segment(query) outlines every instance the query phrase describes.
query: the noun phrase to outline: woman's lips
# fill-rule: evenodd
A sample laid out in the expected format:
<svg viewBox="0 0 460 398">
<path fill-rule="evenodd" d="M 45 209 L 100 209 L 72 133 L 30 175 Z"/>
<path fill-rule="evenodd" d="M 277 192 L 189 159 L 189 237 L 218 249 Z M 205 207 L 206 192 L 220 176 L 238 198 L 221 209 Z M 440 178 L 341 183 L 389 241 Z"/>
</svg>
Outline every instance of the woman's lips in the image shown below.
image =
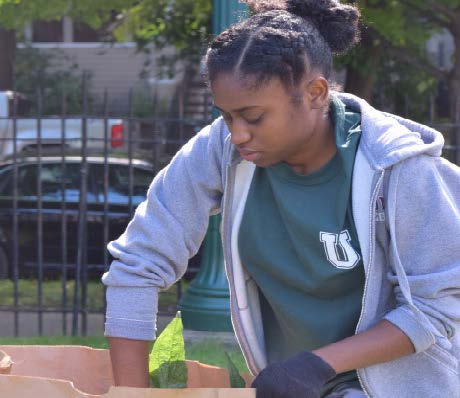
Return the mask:
<svg viewBox="0 0 460 398">
<path fill-rule="evenodd" d="M 240 150 L 239 150 L 241 157 L 247 161 L 254 161 L 258 159 L 260 155 L 260 152 L 256 151 Z"/>
</svg>

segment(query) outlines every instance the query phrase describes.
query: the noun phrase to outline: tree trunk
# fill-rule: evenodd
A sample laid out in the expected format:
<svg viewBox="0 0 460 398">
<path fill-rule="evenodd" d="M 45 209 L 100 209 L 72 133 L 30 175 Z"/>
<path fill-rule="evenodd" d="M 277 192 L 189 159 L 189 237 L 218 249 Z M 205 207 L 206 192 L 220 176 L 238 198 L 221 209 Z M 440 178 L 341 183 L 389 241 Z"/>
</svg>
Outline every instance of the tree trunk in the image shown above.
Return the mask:
<svg viewBox="0 0 460 398">
<path fill-rule="evenodd" d="M 16 38 L 14 30 L 6 30 L 0 28 L 0 55 L 1 53 L 0 62 L 0 91 L 12 90 L 14 86 L 14 57 L 16 46 Z"/>
<path fill-rule="evenodd" d="M 377 75 L 377 69 L 383 56 L 383 45 L 376 45 L 374 41 L 374 36 L 370 28 L 362 30 L 361 41 L 359 44 L 359 51 L 366 57 L 361 61 L 365 63 L 365 67 L 362 66 L 356 67 L 351 63 L 347 68 L 345 86 L 344 90 L 346 92 L 354 94 L 364 99 L 369 102 L 372 102 L 373 90 Z"/>
</svg>

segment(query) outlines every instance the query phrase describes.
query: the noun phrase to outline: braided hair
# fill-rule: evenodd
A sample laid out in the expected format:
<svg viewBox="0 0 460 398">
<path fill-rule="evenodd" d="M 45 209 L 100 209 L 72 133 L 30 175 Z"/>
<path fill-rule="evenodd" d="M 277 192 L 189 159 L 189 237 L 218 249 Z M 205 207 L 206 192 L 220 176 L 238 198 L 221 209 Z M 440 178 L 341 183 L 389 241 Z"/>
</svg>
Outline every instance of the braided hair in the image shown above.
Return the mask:
<svg viewBox="0 0 460 398">
<path fill-rule="evenodd" d="M 332 69 L 332 55 L 343 53 L 359 40 L 358 24 L 360 16 L 359 10 L 353 6 L 342 4 L 336 0 L 245 0 L 251 9 L 253 15 L 248 19 L 234 25 L 216 37 L 210 44 L 203 61 L 206 79 L 209 85 L 220 73 L 230 72 L 236 73 L 241 80 L 259 87 L 274 77 L 279 78 L 286 89 L 290 90 L 296 87 L 305 75 L 314 70 L 320 71 L 327 80 L 330 76 Z"/>
</svg>

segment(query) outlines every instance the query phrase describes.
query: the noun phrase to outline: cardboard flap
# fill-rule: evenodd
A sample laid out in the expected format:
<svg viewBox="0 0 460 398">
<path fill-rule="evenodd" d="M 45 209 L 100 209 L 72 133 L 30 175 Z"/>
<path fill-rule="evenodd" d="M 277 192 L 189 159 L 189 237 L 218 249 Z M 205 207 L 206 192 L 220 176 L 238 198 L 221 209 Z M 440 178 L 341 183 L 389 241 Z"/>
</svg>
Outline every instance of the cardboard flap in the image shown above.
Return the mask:
<svg viewBox="0 0 460 398">
<path fill-rule="evenodd" d="M 143 389 L 123 387 L 113 387 L 113 377 L 109 351 L 78 346 L 0 346 L 0 350 L 10 357 L 14 363 L 10 375 L 0 375 L 0 396 L 11 398 L 34 398 L 38 397 L 55 398 L 228 398 L 255 398 L 255 389 L 229 389 L 229 378 L 227 370 L 212 366 L 204 365 L 194 361 L 187 361 L 188 377 L 188 389 Z M 248 375 L 243 375 L 249 387 L 252 378 Z"/>
<path fill-rule="evenodd" d="M 108 394 L 104 395 L 103 398 L 255 398 L 255 390 L 249 389 L 214 388 L 198 388 L 176 389 L 137 389 L 121 387 L 112 387 Z"/>
<path fill-rule="evenodd" d="M 11 370 L 11 375 L 17 375 L 41 377 L 65 380 L 71 381 L 77 389 L 90 394 L 105 394 L 113 384 L 114 384 L 109 351 L 105 350 L 79 346 L 0 346 L 0 349 L 10 356 L 14 364 Z"/>
<path fill-rule="evenodd" d="M 39 397 L 54 398 L 95 398 L 98 396 L 92 395 L 88 395 L 81 392 L 74 388 L 73 384 L 69 381 L 46 378 L 24 376 L 8 375 L 0 375 L 0 396 L 11 398 L 35 398 Z"/>
<path fill-rule="evenodd" d="M 251 389 L 209 388 L 167 389 L 145 389 L 125 387 L 111 387 L 107 394 L 99 395 L 86 394 L 76 389 L 71 382 L 62 380 L 26 376 L 4 375 L 0 375 L 0 396 L 4 396 L 10 398 L 35 398 L 39 397 L 54 398 L 255 398 L 255 390 Z"/>
</svg>

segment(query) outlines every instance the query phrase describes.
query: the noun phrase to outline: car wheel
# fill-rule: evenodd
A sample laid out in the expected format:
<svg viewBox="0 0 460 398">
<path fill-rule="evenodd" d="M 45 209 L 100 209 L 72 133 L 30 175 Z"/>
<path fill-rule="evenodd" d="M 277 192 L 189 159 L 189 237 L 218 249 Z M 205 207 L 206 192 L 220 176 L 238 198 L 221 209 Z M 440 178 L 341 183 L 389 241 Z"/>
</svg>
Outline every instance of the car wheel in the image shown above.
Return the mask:
<svg viewBox="0 0 460 398">
<path fill-rule="evenodd" d="M 8 257 L 4 248 L 0 247 L 0 280 L 5 279 L 9 277 L 9 262 Z"/>
</svg>

